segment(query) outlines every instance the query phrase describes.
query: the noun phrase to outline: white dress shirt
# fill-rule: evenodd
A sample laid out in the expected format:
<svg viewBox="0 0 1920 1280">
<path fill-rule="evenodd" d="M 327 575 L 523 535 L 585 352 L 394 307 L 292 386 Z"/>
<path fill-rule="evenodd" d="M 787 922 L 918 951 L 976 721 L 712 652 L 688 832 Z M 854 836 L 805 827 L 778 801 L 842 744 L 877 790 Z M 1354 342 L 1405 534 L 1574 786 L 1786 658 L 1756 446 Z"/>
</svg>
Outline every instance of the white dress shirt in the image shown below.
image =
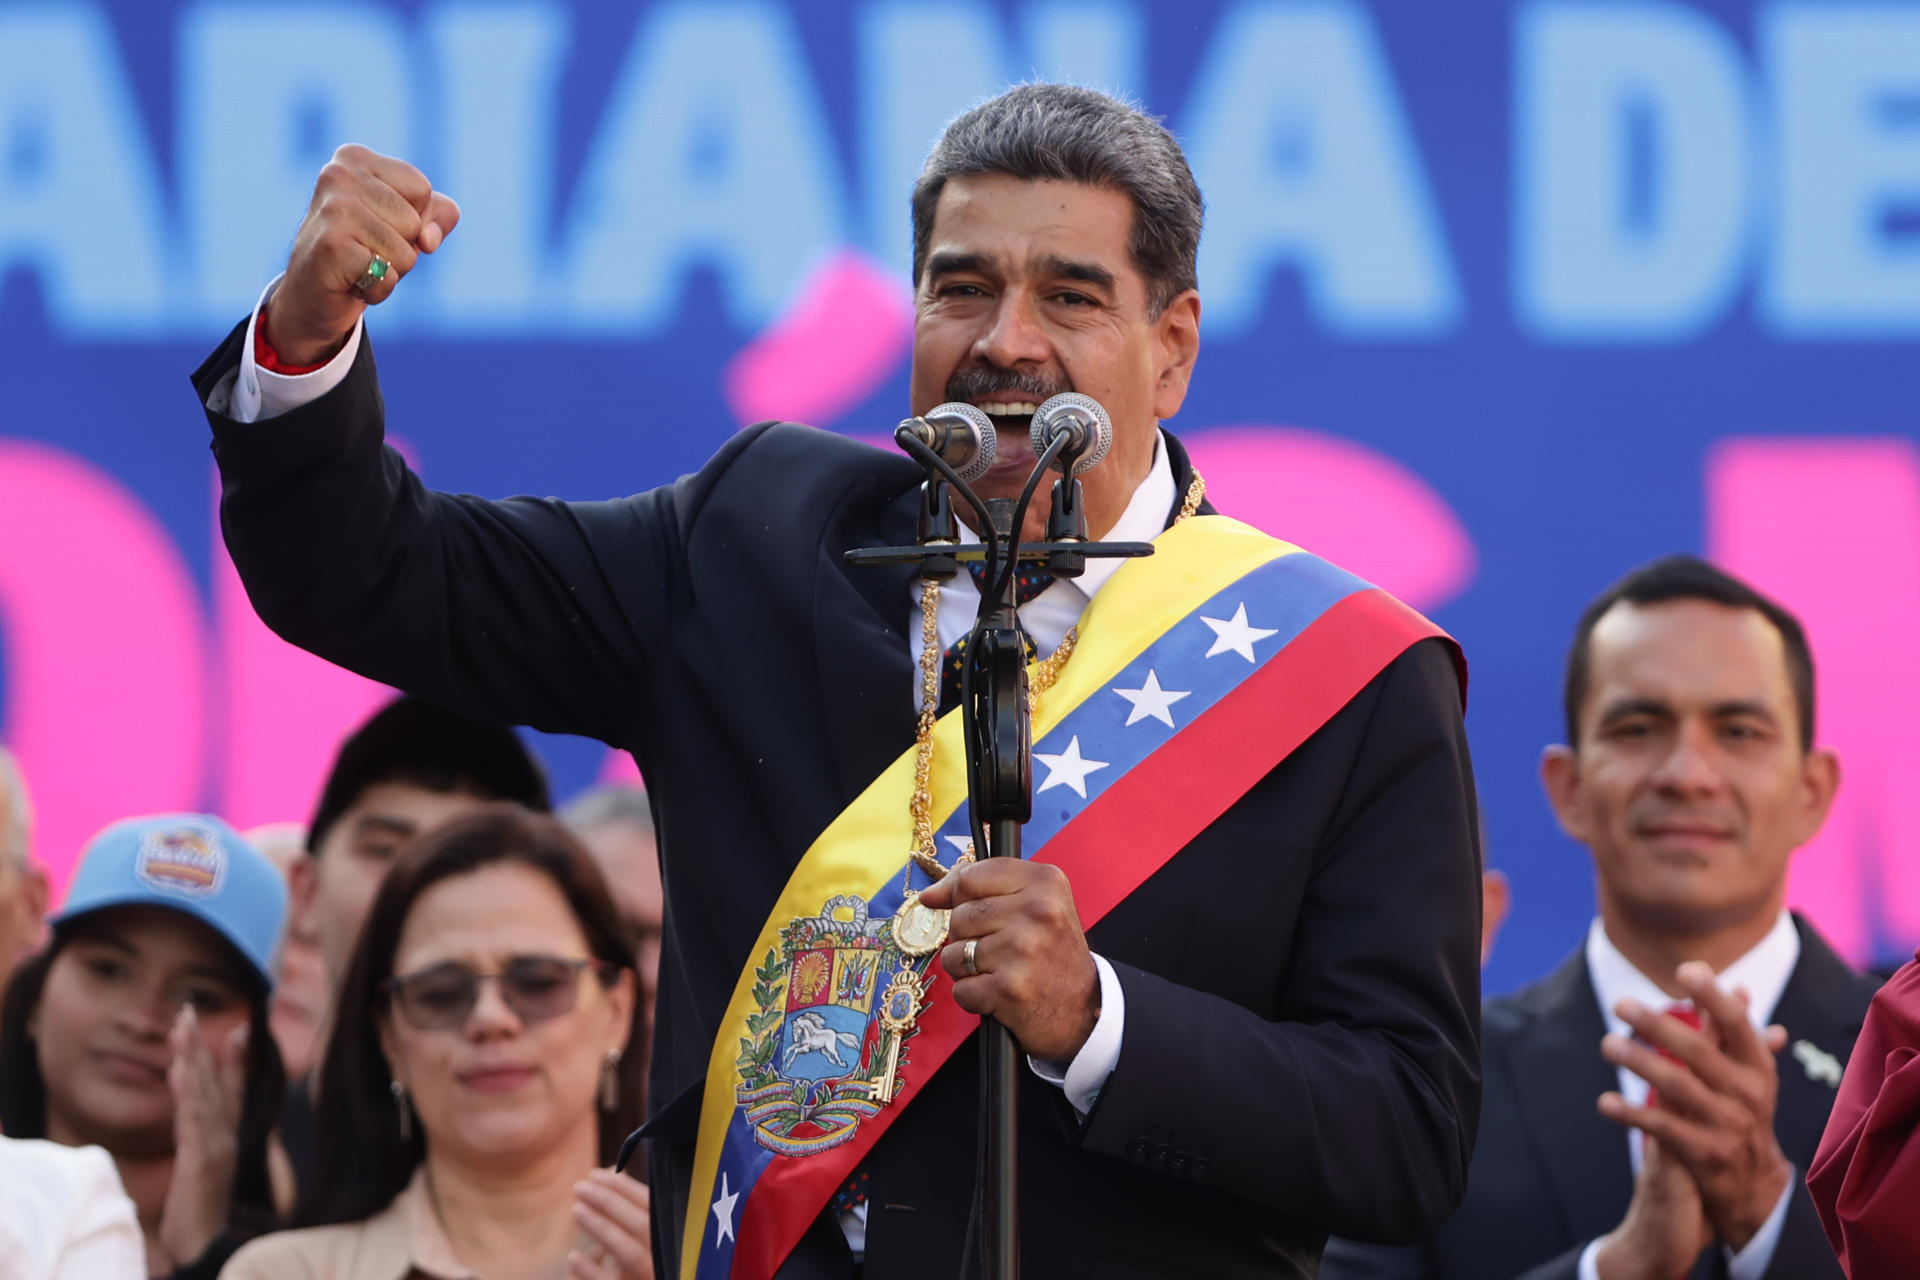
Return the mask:
<svg viewBox="0 0 1920 1280">
<path fill-rule="evenodd" d="M 146 1280 L 147 1268 L 145 1240 L 137 1220 L 135 1207 L 125 1193 L 110 1155 L 97 1146 L 70 1147 L 47 1141 L 0 1138 L 0 1274 L 11 1280 Z"/>
<path fill-rule="evenodd" d="M 277 276 L 257 302 L 242 345 L 241 362 L 231 383 L 223 380 L 209 397 L 209 406 L 240 422 L 261 421 L 291 411 L 328 393 L 344 379 L 363 339 L 364 319 L 356 325 L 341 352 L 319 368 L 301 375 L 278 374 L 259 367 L 253 356 L 260 309 L 279 281 Z M 1075 1057 L 1065 1065 L 1028 1058 L 1029 1066 L 1041 1078 L 1063 1089 L 1068 1101 L 1082 1117 L 1088 1114 L 1118 1060 L 1124 1023 L 1124 994 L 1110 963 L 1096 953 L 1093 958 L 1100 982 L 1100 1011 L 1094 1029 Z M 1059 579 L 1020 609 L 1020 618 L 1042 657 L 1051 653 L 1076 623 L 1093 597 L 1122 565 L 1121 559 L 1089 559 L 1080 579 Z M 1107 540 L 1148 542 L 1164 531 L 1178 491 L 1164 443 L 1157 435 L 1153 464 L 1113 528 L 1097 536 Z M 943 585 L 937 623 L 942 651 L 972 630 L 980 596 L 969 574 L 962 573 Z M 919 660 L 921 648 L 920 586 L 912 586 L 908 633 L 914 674 L 910 706 L 916 706 L 920 691 Z M 864 1249 L 865 1204 L 840 1217 L 856 1256 Z M 962 521 L 960 541 L 977 544 L 979 535 Z M 1034 501 L 1046 501 L 1044 487 Z"/>
<path fill-rule="evenodd" d="M 1723 990 L 1745 989 L 1750 997 L 1749 1017 L 1756 1030 L 1767 1027 L 1800 956 L 1800 939 L 1788 913 L 1783 910 L 1772 928 L 1759 943 L 1716 976 Z M 1591 924 L 1586 945 L 1586 957 L 1595 994 L 1610 1033 L 1633 1038 L 1633 1029 L 1614 1012 L 1616 1003 L 1630 997 L 1648 1009 L 1663 1010 L 1676 1002 L 1635 966 L 1612 943 L 1598 917 Z M 1762 1280 L 1777 1246 L 1796 1178 L 1791 1176 L 1780 1198 L 1756 1235 L 1737 1253 L 1723 1245 L 1731 1280 Z M 1620 1093 L 1630 1105 L 1644 1106 L 1650 1089 L 1645 1080 L 1623 1067 L 1617 1069 Z M 1600 1241 L 1589 1243 L 1579 1259 L 1579 1280 L 1598 1280 L 1596 1259 Z M 1631 1168 L 1637 1179 L 1642 1163 L 1643 1134 L 1631 1128 L 1626 1131 Z"/>
</svg>

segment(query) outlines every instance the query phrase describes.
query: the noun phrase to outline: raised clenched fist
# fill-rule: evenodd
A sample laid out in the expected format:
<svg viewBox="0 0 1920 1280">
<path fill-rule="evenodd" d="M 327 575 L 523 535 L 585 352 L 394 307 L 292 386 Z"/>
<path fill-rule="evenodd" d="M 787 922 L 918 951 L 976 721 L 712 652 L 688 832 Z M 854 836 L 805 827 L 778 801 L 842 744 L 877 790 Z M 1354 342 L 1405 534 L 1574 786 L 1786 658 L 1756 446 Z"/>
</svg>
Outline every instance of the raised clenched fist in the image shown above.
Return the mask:
<svg viewBox="0 0 1920 1280">
<path fill-rule="evenodd" d="M 366 307 L 385 300 L 422 254 L 435 252 L 460 219 L 459 208 L 451 198 L 434 190 L 425 175 L 406 162 L 351 144 L 340 147 L 319 175 L 307 214 L 296 236 L 286 275 L 267 304 L 266 325 L 274 349 L 285 362 L 304 365 L 321 363 L 339 351 Z M 358 287 L 376 256 L 390 264 L 384 275 L 364 289 Z"/>
</svg>

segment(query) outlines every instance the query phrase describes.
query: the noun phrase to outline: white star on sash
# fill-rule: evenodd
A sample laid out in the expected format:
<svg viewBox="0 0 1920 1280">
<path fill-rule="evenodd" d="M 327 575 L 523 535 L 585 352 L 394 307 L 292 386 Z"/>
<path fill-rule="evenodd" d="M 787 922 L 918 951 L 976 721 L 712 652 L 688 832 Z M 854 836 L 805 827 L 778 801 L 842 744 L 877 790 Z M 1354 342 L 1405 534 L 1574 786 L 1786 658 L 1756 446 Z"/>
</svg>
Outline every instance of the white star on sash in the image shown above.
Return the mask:
<svg viewBox="0 0 1920 1280">
<path fill-rule="evenodd" d="M 972 852 L 972 837 L 964 835 L 943 837 L 955 850 L 957 855 L 963 856 Z"/>
<path fill-rule="evenodd" d="M 1038 791 L 1044 792 L 1058 786 L 1069 786 L 1083 799 L 1087 798 L 1085 781 L 1090 772 L 1107 767 L 1109 763 L 1082 758 L 1078 735 L 1074 735 L 1065 752 L 1056 754 L 1034 753 L 1034 758 L 1048 765 L 1049 775 Z"/>
<path fill-rule="evenodd" d="M 1201 620 L 1214 631 L 1215 638 L 1205 657 L 1209 658 L 1231 651 L 1239 654 L 1252 663 L 1257 662 L 1253 650 L 1253 642 L 1277 635 L 1277 630 L 1252 627 L 1247 620 L 1245 605 L 1241 602 L 1232 619 L 1225 621 L 1203 616 Z"/>
<path fill-rule="evenodd" d="M 1157 719 L 1170 728 L 1176 727 L 1170 712 L 1171 704 L 1189 696 L 1191 691 L 1165 691 L 1160 685 L 1155 671 L 1151 668 L 1143 685 L 1137 689 L 1114 688 L 1113 692 L 1130 701 L 1131 709 L 1124 727 L 1131 726 L 1144 719 Z"/>
<path fill-rule="evenodd" d="M 734 1238 L 733 1215 L 736 1202 L 739 1198 L 738 1193 L 729 1193 L 726 1173 L 722 1171 L 721 1193 L 712 1206 L 712 1211 L 718 1220 L 716 1231 L 716 1247 L 726 1239 Z"/>
</svg>

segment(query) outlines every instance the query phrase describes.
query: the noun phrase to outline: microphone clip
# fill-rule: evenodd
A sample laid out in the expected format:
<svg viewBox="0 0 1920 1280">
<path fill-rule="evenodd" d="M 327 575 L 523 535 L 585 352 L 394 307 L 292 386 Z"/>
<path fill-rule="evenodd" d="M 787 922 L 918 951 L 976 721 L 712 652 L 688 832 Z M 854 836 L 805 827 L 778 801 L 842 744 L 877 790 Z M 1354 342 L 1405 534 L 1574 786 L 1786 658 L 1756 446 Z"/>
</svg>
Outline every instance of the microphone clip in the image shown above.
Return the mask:
<svg viewBox="0 0 1920 1280">
<path fill-rule="evenodd" d="M 1083 552 L 1058 546 L 1057 544 L 1084 544 L 1088 537 L 1088 527 L 1084 507 L 1081 481 L 1072 472 L 1070 459 L 1066 472 L 1053 482 L 1046 541 L 1056 545 L 1047 552 L 1045 564 L 1048 572 L 1056 578 L 1078 578 L 1085 571 L 1086 557 Z"/>
<path fill-rule="evenodd" d="M 958 544 L 958 524 L 952 508 L 950 487 L 945 480 L 937 476 L 930 476 L 921 485 L 921 501 L 917 524 L 916 542 L 923 547 L 952 547 Z M 919 560 L 918 576 L 921 580 L 948 581 L 958 574 L 958 561 L 953 554 L 925 554 Z"/>
</svg>

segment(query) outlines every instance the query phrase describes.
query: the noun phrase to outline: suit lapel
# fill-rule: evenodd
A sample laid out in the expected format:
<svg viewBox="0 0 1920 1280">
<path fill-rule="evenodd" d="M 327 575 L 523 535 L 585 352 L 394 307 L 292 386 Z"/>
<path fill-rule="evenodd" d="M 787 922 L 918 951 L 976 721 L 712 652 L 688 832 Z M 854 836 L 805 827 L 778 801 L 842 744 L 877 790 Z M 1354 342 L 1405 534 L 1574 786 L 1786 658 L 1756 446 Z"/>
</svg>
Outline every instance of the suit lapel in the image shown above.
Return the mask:
<svg viewBox="0 0 1920 1280">
<path fill-rule="evenodd" d="M 841 807 L 853 800 L 912 742 L 914 708 L 907 626 L 912 604 L 913 565 L 848 566 L 841 555 L 852 547 L 912 544 L 919 498 L 916 485 L 889 499 L 879 481 L 865 477 L 853 487 L 828 523 L 813 591 L 813 636 L 822 713 L 841 790 Z"/>
<path fill-rule="evenodd" d="M 1801 941 L 1801 954 L 1772 1019 L 1788 1030 L 1788 1047 L 1777 1057 L 1779 1086 L 1774 1127 L 1784 1153 L 1804 1172 L 1816 1151 L 1836 1095 L 1837 1081 L 1831 1073 L 1846 1063 L 1861 1028 L 1871 996 L 1866 983 L 1841 959 L 1804 919 L 1794 917 Z"/>
<path fill-rule="evenodd" d="M 1595 1101 L 1602 1092 L 1619 1087 L 1615 1070 L 1600 1057 L 1599 1043 L 1605 1031 L 1583 952 L 1578 952 L 1516 1003 L 1525 1020 L 1517 1035 L 1503 1045 L 1518 1106 L 1544 1166 L 1550 1186 L 1574 1239 L 1589 1240 L 1614 1229 L 1631 1199 L 1632 1181 L 1625 1130 L 1598 1114 Z"/>
</svg>

